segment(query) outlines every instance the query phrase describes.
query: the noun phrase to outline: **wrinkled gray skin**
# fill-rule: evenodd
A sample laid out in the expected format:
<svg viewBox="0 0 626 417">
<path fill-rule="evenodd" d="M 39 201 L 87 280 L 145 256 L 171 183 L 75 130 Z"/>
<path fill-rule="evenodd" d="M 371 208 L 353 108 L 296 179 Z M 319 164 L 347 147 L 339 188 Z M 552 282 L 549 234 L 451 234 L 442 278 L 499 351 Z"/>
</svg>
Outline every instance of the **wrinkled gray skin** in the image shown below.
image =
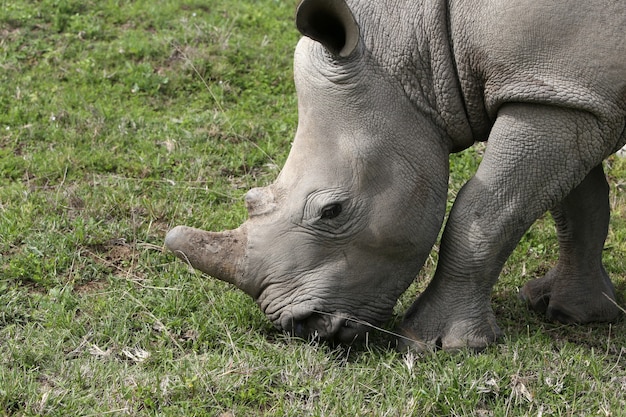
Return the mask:
<svg viewBox="0 0 626 417">
<path fill-rule="evenodd" d="M 299 122 L 292 150 L 275 184 L 252 190 L 245 196 L 250 218 L 238 230 L 214 233 L 179 226 L 167 233 L 166 247 L 198 269 L 236 285 L 255 299 L 262 310 L 277 327 L 305 337 L 311 335 L 348 342 L 389 318 L 397 298 L 413 281 L 435 242 L 443 220 L 447 193 L 449 154 L 488 139 L 488 146 L 479 169 L 457 196 L 442 238 L 438 266 L 432 282 L 409 309 L 400 327 L 404 347 L 483 348 L 501 334 L 490 306 L 490 293 L 505 261 L 525 231 L 540 216 L 550 209 L 556 222 L 560 249 L 558 264 L 546 276 L 528 282 L 520 293 L 532 308 L 564 323 L 614 320 L 619 314 L 614 290 L 600 260 L 609 220 L 608 189 L 601 162 L 626 142 L 626 6 L 622 0 L 559 2 L 551 0 L 404 1 L 394 0 L 305 0 L 298 8 L 296 24 L 304 36 L 295 51 L 295 80 L 299 103 Z"/>
</svg>

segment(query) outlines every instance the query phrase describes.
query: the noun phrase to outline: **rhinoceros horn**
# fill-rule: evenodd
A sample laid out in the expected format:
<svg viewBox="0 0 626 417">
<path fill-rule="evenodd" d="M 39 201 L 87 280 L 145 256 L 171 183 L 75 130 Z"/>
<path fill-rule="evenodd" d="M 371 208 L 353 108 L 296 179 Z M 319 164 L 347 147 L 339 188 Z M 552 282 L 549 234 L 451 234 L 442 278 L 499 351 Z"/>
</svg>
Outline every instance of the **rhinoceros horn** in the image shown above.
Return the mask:
<svg viewBox="0 0 626 417">
<path fill-rule="evenodd" d="M 230 283 L 241 289 L 250 295 L 254 295 L 252 290 L 243 283 L 243 264 L 247 242 L 247 233 L 244 225 L 236 229 L 217 233 L 184 226 L 177 226 L 167 233 L 165 240 L 165 246 L 178 257 L 195 268 L 211 276 Z"/>
</svg>

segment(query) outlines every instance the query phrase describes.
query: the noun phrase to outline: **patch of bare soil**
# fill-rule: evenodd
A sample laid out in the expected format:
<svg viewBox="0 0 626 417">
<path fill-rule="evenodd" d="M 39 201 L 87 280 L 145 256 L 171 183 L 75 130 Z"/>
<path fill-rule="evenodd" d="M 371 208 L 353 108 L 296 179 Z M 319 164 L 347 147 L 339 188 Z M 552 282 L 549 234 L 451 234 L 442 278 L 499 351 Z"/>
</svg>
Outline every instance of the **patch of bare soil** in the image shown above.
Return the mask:
<svg viewBox="0 0 626 417">
<path fill-rule="evenodd" d="M 74 291 L 79 294 L 92 293 L 100 291 L 107 287 L 107 283 L 103 281 L 90 281 L 78 284 L 74 286 Z"/>
<path fill-rule="evenodd" d="M 109 269 L 111 273 L 116 275 L 123 274 L 135 273 L 134 269 L 137 253 L 133 245 L 126 243 L 125 239 L 112 239 L 102 244 L 96 244 L 89 247 L 88 253 L 89 257 L 97 263 Z"/>
</svg>

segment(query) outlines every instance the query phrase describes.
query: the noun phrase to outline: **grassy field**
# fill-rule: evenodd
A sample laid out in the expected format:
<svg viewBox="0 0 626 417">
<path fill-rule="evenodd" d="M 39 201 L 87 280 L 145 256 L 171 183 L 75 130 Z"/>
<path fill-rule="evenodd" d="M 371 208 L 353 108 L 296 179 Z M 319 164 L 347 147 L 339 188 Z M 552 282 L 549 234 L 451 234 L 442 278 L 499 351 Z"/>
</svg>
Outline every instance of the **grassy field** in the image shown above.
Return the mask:
<svg viewBox="0 0 626 417">
<path fill-rule="evenodd" d="M 554 325 L 527 311 L 515 294 L 525 280 L 544 274 L 556 260 L 557 247 L 551 218 L 541 218 L 526 235 L 507 264 L 493 294 L 494 309 L 507 338 L 480 354 L 440 352 L 424 356 L 395 353 L 386 334 L 375 334 L 361 346 L 333 346 L 293 338 L 275 331 L 251 299 L 225 284 L 194 272 L 162 249 L 164 234 L 177 223 L 215 230 L 235 227 L 246 218 L 242 198 L 247 189 L 273 181 L 286 157 L 297 121 L 291 66 L 292 54 L 298 36 L 293 23 L 295 1 L 169 0 L 0 0 L 0 415 L 100 416 L 104 415 L 165 416 L 538 416 L 621 416 L 626 408 L 626 327 L 624 323 L 577 326 Z M 604 258 L 622 299 L 626 294 L 626 161 L 615 158 L 606 163 L 612 190 L 612 225 Z M 451 198 L 477 166 L 481 151 L 478 147 L 452 157 Z M 400 316 L 433 272 L 436 250 L 417 281 L 397 305 Z"/>
</svg>

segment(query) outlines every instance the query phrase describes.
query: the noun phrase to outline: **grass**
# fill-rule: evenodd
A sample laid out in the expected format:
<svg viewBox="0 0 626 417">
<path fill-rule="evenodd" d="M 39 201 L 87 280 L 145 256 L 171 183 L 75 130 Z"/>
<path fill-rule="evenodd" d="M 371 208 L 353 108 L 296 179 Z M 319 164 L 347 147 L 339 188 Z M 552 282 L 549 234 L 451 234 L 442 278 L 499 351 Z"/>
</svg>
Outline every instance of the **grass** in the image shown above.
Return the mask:
<svg viewBox="0 0 626 417">
<path fill-rule="evenodd" d="M 440 352 L 425 356 L 398 353 L 387 346 L 388 336 L 376 333 L 365 345 L 348 347 L 299 340 L 275 331 L 248 297 L 222 283 L 192 271 L 162 250 L 163 235 L 172 225 L 185 224 L 215 230 L 235 227 L 246 217 L 241 198 L 248 188 L 272 182 L 286 157 L 297 121 L 291 66 L 292 51 L 299 36 L 293 26 L 294 3 L 268 0 L 234 2 L 224 0 L 202 1 L 25 0 L 0 2 L 0 415 L 99 415 L 229 416 L 452 415 L 502 416 L 507 415 L 622 415 L 626 405 L 626 330 L 623 322 L 578 327 L 551 324 L 528 312 L 516 298 L 516 290 L 526 279 L 543 274 L 556 260 L 556 242 L 550 216 L 538 220 L 510 259 L 494 291 L 493 305 L 507 339 L 480 354 Z M 624 197 L 626 162 L 613 157 L 607 164 L 612 190 L 612 228 L 606 245 L 605 262 L 622 298 L 626 295 L 626 204 Z M 476 167 L 481 154 L 478 147 L 452 157 L 451 198 Z M 432 273 L 436 250 L 415 284 L 398 303 L 399 316 Z"/>
</svg>

